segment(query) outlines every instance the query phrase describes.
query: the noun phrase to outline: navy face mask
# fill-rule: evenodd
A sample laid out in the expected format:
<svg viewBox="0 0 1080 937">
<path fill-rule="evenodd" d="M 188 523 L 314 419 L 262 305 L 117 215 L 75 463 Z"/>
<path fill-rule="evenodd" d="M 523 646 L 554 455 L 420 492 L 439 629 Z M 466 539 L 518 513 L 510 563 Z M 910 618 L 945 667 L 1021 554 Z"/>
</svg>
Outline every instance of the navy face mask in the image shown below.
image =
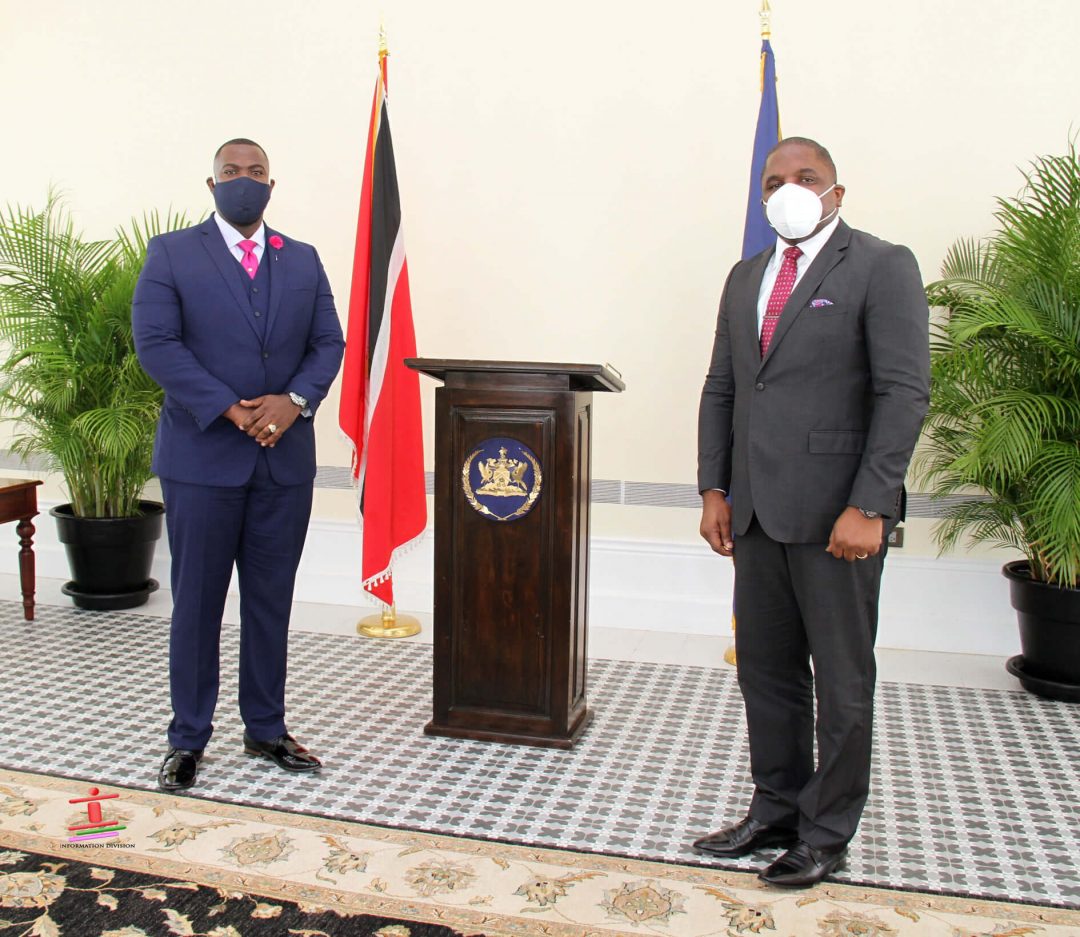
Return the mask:
<svg viewBox="0 0 1080 937">
<path fill-rule="evenodd" d="M 249 225 L 259 220 L 268 204 L 271 194 L 271 186 L 246 176 L 242 176 L 235 179 L 216 183 L 213 189 L 213 194 L 217 211 L 227 221 L 236 226 Z"/>
</svg>

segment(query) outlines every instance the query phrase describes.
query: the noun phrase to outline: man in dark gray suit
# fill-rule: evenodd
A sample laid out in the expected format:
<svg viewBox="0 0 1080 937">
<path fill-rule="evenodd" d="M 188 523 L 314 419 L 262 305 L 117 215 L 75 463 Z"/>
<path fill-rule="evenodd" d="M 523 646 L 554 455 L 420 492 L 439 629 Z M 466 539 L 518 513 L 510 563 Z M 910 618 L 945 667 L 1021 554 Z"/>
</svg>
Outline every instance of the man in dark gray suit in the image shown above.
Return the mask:
<svg viewBox="0 0 1080 937">
<path fill-rule="evenodd" d="M 762 182 L 766 213 L 779 236 L 778 245 L 733 267 L 721 299 L 711 363 L 702 393 L 699 416 L 699 486 L 703 499 L 701 534 L 723 557 L 736 553 L 738 675 L 747 715 L 754 794 L 746 818 L 693 843 L 701 851 L 730 859 L 775 845 L 790 848 L 760 874 L 770 885 L 811 886 L 842 866 L 869 791 L 878 595 L 887 535 L 904 514 L 904 477 L 929 401 L 928 307 L 913 253 L 848 227 L 837 215 L 845 193 L 828 152 L 812 140 L 788 137 L 768 155 Z M 814 764 L 814 693 L 817 697 L 818 759 Z"/>
</svg>

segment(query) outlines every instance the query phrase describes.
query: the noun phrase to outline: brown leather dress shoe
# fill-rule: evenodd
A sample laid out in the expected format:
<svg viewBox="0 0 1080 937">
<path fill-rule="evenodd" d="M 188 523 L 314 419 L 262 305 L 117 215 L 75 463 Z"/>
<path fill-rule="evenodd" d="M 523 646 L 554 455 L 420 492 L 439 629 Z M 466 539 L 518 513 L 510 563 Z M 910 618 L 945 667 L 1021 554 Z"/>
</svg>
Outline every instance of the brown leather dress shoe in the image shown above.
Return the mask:
<svg viewBox="0 0 1080 937">
<path fill-rule="evenodd" d="M 767 847 L 789 846 L 797 842 L 797 831 L 793 828 L 769 825 L 748 816 L 737 823 L 699 839 L 692 844 L 694 848 L 714 856 L 725 858 L 737 858 Z"/>
<path fill-rule="evenodd" d="M 195 782 L 198 771 L 198 763 L 202 760 L 203 750 L 189 750 L 170 748 L 158 775 L 158 785 L 160 789 L 167 791 L 175 791 L 190 788 Z"/>
<path fill-rule="evenodd" d="M 792 888 L 805 888 L 818 884 L 829 875 L 842 867 L 847 857 L 847 847 L 843 846 L 832 849 L 818 849 L 801 840 L 758 875 L 760 879 L 771 885 Z"/>
<path fill-rule="evenodd" d="M 271 758 L 281 769 L 292 772 L 309 772 L 317 770 L 321 767 L 321 762 L 288 733 L 266 741 L 256 741 L 245 731 L 243 738 L 244 752 L 249 755 Z"/>
</svg>

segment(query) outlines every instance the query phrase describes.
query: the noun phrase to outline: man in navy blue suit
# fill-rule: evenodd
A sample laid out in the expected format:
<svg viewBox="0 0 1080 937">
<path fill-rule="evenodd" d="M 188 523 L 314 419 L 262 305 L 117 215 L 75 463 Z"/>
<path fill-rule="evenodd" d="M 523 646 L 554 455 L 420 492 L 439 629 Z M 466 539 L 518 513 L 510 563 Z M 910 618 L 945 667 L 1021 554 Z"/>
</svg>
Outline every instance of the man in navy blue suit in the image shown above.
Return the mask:
<svg viewBox="0 0 1080 937">
<path fill-rule="evenodd" d="M 287 732 L 284 705 L 288 629 L 294 583 L 309 520 L 316 467 L 313 416 L 338 372 L 345 344 L 328 281 L 315 248 L 272 231 L 262 221 L 274 185 L 264 149 L 249 139 L 233 139 L 215 153 L 213 177 L 207 179 L 217 211 L 200 225 L 152 238 L 134 296 L 132 322 L 139 361 L 166 393 L 154 449 L 153 470 L 161 478 L 172 561 L 171 582 L 174 606 L 170 643 L 170 680 L 173 716 L 168 732 L 169 750 L 159 773 L 159 786 L 167 791 L 191 787 L 210 736 L 219 687 L 219 641 L 224 606 L 234 564 L 238 574 L 241 604 L 239 707 L 245 727 L 243 743 L 246 753 L 269 758 L 286 771 L 316 771 L 321 763 Z"/>
</svg>

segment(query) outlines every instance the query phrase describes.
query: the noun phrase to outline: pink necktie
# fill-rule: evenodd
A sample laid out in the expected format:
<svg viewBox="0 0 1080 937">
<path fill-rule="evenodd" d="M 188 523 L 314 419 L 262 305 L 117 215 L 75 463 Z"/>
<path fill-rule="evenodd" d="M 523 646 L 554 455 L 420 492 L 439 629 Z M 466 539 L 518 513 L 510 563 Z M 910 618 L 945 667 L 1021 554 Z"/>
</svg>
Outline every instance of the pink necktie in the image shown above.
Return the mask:
<svg viewBox="0 0 1080 937">
<path fill-rule="evenodd" d="M 763 319 L 760 340 L 761 354 L 763 358 L 767 351 L 783 309 L 794 288 L 797 270 L 797 260 L 803 253 L 798 246 L 790 246 L 784 250 L 782 263 L 767 304 Z"/>
<path fill-rule="evenodd" d="M 244 253 L 241 262 L 242 265 L 248 274 L 250 278 L 254 279 L 256 275 L 259 263 L 258 259 L 253 251 L 256 246 L 256 242 L 249 239 L 238 241 L 239 246 L 243 249 Z"/>
</svg>

